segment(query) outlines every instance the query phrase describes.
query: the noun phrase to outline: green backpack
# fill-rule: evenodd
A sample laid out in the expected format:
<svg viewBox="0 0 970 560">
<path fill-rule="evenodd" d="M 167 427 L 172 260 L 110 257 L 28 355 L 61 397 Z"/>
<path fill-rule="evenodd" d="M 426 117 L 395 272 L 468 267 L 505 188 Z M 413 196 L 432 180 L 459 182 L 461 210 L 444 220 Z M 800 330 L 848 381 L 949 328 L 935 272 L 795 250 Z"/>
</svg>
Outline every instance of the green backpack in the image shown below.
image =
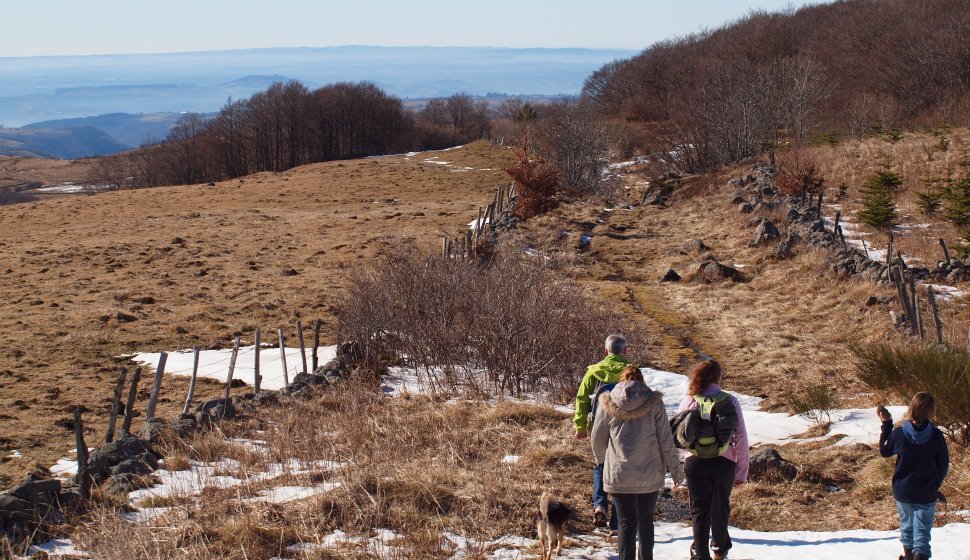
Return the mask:
<svg viewBox="0 0 970 560">
<path fill-rule="evenodd" d="M 713 458 L 722 455 L 728 447 L 738 427 L 738 419 L 737 412 L 727 393 L 723 391 L 713 397 L 693 396 L 698 406 L 675 415 L 671 421 L 671 427 L 677 447 L 683 448 L 699 458 Z"/>
</svg>

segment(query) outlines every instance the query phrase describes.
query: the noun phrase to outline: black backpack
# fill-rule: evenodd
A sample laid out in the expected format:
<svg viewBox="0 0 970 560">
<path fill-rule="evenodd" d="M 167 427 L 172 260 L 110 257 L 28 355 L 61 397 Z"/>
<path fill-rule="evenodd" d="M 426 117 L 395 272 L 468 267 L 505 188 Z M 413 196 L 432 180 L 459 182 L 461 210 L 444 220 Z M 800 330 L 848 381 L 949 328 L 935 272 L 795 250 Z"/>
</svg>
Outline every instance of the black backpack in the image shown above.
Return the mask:
<svg viewBox="0 0 970 560">
<path fill-rule="evenodd" d="M 738 428 L 739 421 L 736 409 L 726 391 L 711 397 L 697 395 L 693 397 L 697 403 L 697 407 L 680 412 L 671 419 L 671 427 L 676 446 L 687 450 L 698 458 L 712 458 L 720 456 L 725 452 Z"/>
</svg>

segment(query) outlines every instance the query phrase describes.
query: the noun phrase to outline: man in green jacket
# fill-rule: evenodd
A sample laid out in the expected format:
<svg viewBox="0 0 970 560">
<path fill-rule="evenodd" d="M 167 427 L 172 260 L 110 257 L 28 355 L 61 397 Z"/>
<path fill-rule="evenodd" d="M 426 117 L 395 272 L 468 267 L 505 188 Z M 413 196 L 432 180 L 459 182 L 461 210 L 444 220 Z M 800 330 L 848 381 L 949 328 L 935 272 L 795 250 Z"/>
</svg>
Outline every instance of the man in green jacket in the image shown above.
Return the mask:
<svg viewBox="0 0 970 560">
<path fill-rule="evenodd" d="M 591 400 L 601 390 L 607 390 L 617 383 L 621 372 L 629 363 L 624 356 L 628 345 L 627 339 L 621 334 L 612 334 L 605 339 L 605 347 L 606 357 L 601 361 L 588 367 L 577 392 L 574 418 L 575 436 L 578 440 L 585 438 L 592 421 L 590 417 L 591 407 Z M 594 524 L 602 527 L 607 524 L 608 499 L 603 487 L 603 464 L 595 464 L 593 472 L 593 490 Z M 611 531 L 616 529 L 615 515 L 610 515 L 609 524 Z"/>
</svg>

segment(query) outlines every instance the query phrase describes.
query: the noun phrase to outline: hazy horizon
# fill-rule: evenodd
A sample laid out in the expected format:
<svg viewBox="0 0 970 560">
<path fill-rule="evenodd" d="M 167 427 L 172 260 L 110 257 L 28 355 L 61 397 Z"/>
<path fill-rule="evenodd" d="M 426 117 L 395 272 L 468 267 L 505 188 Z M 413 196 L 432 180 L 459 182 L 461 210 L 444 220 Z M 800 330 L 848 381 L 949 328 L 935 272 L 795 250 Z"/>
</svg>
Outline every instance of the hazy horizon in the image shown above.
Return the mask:
<svg viewBox="0 0 970 560">
<path fill-rule="evenodd" d="M 427 0 L 419 5 L 384 0 L 372 0 L 366 3 L 321 4 L 307 0 L 279 0 L 269 9 L 259 0 L 238 0 L 232 3 L 171 0 L 163 5 L 125 2 L 121 0 L 96 0 L 80 3 L 69 0 L 52 0 L 42 3 L 14 3 L 4 8 L 9 22 L 43 22 L 43 37 L 39 41 L 37 25 L 9 25 L 0 48 L 0 58 L 25 57 L 175 53 L 299 47 L 320 48 L 332 46 L 550 48 L 571 48 L 641 50 L 657 41 L 730 23 L 753 10 L 776 11 L 820 3 L 804 0 L 748 0 L 741 2 L 710 0 L 676 3 L 653 1 L 605 0 L 594 5 L 582 0 L 525 3 L 511 0 L 493 0 L 486 9 L 474 4 L 456 4 L 448 0 Z"/>
</svg>

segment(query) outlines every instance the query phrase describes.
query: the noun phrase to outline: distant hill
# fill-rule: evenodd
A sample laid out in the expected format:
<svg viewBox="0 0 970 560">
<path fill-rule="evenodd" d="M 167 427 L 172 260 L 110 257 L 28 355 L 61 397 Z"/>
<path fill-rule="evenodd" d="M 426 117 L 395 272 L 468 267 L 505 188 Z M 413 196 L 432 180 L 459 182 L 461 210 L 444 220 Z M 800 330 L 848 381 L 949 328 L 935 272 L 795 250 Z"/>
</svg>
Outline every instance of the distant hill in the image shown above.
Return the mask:
<svg viewBox="0 0 970 560">
<path fill-rule="evenodd" d="M 632 56 L 636 51 L 603 49 L 520 49 L 477 47 L 392 47 L 346 46 L 318 48 L 285 48 L 154 54 L 48 57 L 2 57 L 0 61 L 0 125 L 23 126 L 28 123 L 111 113 L 199 112 L 206 113 L 218 111 L 229 97 L 241 99 L 263 90 L 274 81 L 299 80 L 312 89 L 340 81 L 372 81 L 388 93 L 406 99 L 448 96 L 463 91 L 476 96 L 492 92 L 512 94 L 577 95 L 589 74 L 609 61 Z"/>
<path fill-rule="evenodd" d="M 0 128 L 0 155 L 70 159 L 112 154 L 127 150 L 130 146 L 120 143 L 102 130 L 89 126 L 83 126 L 74 128 Z"/>
<path fill-rule="evenodd" d="M 161 140 L 165 138 L 180 115 L 176 113 L 147 113 L 139 114 L 117 113 L 110 113 L 91 117 L 52 120 L 33 123 L 25 126 L 26 129 L 59 129 L 89 127 L 94 127 L 104 132 L 126 147 L 137 147 L 153 139 Z"/>
</svg>

